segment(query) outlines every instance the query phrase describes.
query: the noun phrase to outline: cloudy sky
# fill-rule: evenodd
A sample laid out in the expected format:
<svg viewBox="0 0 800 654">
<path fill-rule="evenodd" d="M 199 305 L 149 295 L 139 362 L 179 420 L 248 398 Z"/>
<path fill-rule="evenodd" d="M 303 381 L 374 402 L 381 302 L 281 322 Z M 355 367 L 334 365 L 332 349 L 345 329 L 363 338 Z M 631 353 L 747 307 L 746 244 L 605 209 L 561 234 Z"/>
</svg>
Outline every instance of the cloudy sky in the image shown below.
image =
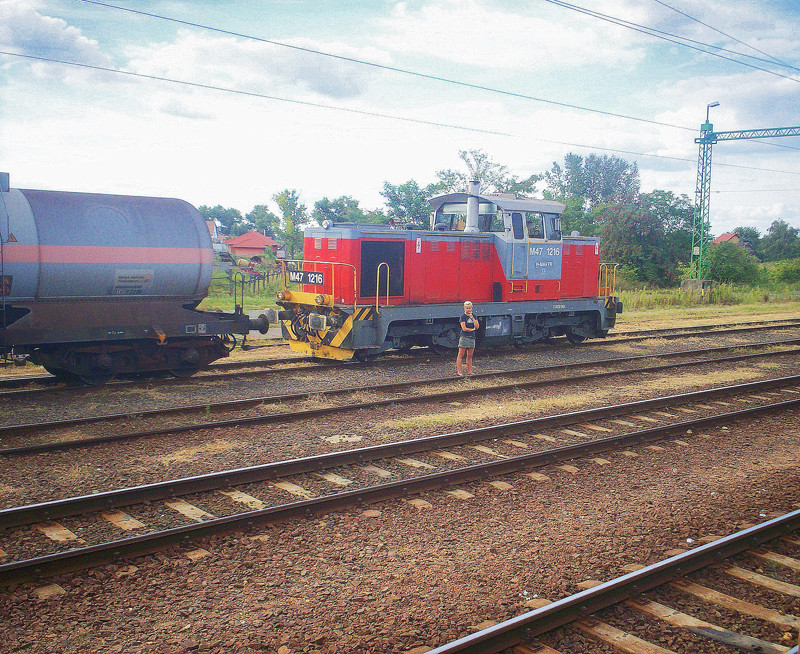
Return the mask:
<svg viewBox="0 0 800 654">
<path fill-rule="evenodd" d="M 382 183 L 432 182 L 437 169 L 459 168 L 458 150 L 480 148 L 520 177 L 543 172 L 569 152 L 613 154 L 638 163 L 643 191 L 663 189 L 695 197 L 698 131 L 709 103 L 720 102 L 709 114 L 717 131 L 800 126 L 800 4 L 795 0 L 578 0 L 578 4 L 545 0 L 191 0 L 110 0 L 105 5 L 81 0 L 0 0 L 0 75 L 0 167 L 17 187 L 172 196 L 200 204 L 232 206 L 246 212 L 285 188 L 296 188 L 309 208 L 322 197 L 354 196 L 365 209 L 382 206 Z M 800 227 L 800 137 L 720 143 L 714 147 L 711 207 L 712 232 L 718 234 L 740 225 L 755 226 L 763 233 L 776 218 Z M 627 28 L 569 8 L 577 6 L 626 22 Z M 642 27 L 657 29 L 664 39 L 643 32 Z M 700 53 L 712 45 L 720 56 Z M 84 64 L 80 68 L 43 59 Z"/>
</svg>

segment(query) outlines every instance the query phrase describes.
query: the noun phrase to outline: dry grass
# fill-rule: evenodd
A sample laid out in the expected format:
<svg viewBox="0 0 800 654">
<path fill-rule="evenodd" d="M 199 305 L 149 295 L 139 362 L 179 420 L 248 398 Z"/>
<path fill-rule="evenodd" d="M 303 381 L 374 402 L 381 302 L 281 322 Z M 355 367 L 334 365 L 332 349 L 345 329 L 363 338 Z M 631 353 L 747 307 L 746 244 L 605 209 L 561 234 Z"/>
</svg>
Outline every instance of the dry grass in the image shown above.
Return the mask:
<svg viewBox="0 0 800 654">
<path fill-rule="evenodd" d="M 226 452 L 237 448 L 238 444 L 228 440 L 222 440 L 218 439 L 198 446 L 189 447 L 177 450 L 170 454 L 158 457 L 149 457 L 150 460 L 165 466 L 178 462 L 190 462 L 204 457 L 205 455 Z"/>
<path fill-rule="evenodd" d="M 523 391 L 517 393 L 518 399 L 497 402 L 489 398 L 477 399 L 452 410 L 398 419 L 392 419 L 376 424 L 375 429 L 383 431 L 393 431 L 424 428 L 463 430 L 486 421 L 498 422 L 525 418 L 533 413 L 548 414 L 567 411 L 598 404 L 611 403 L 617 400 L 621 386 L 605 386 L 588 392 L 563 394 L 546 397 L 537 397 Z M 759 378 L 759 372 L 749 365 L 744 365 L 733 370 L 659 377 L 655 379 L 638 382 L 631 390 L 649 394 L 666 395 L 686 392 L 700 386 L 715 387 L 741 383 Z"/>
<path fill-rule="evenodd" d="M 19 493 L 20 489 L 16 487 L 11 486 L 4 484 L 0 484 L 0 496 L 7 496 L 16 495 Z"/>
<path fill-rule="evenodd" d="M 653 309 L 630 312 L 624 312 L 618 317 L 617 326 L 621 329 L 657 329 L 714 324 L 800 318 L 797 302 L 775 302 L 768 305 L 760 304 L 724 305 L 705 305 L 701 307 Z"/>
</svg>

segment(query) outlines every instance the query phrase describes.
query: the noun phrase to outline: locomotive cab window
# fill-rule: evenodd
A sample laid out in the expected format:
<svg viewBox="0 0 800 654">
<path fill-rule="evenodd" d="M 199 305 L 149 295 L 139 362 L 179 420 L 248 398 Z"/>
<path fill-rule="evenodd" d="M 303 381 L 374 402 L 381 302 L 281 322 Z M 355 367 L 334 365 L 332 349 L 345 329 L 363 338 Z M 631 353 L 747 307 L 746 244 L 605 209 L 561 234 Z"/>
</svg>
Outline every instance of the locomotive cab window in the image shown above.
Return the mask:
<svg viewBox="0 0 800 654">
<path fill-rule="evenodd" d="M 543 218 L 542 214 L 530 212 L 526 214 L 526 220 L 529 238 L 534 239 L 544 239 L 544 231 Z"/>
<path fill-rule="evenodd" d="M 360 296 L 365 297 L 372 297 L 378 295 L 385 296 L 387 291 L 387 267 L 380 264 L 384 263 L 388 264 L 388 277 L 389 283 L 388 292 L 389 296 L 402 296 L 404 292 L 404 263 L 405 241 L 393 240 L 389 241 L 363 241 L 361 245 L 361 263 Z M 378 287 L 378 270 L 380 266 L 380 284 Z"/>
<path fill-rule="evenodd" d="M 501 215 L 497 214 L 479 214 L 479 230 L 482 232 L 505 232 L 505 226 Z"/>
<path fill-rule="evenodd" d="M 561 229 L 561 219 L 559 214 L 545 214 L 545 218 L 547 233 L 546 237 L 550 240 L 561 240 L 562 236 Z"/>
<path fill-rule="evenodd" d="M 525 238 L 523 223 L 523 214 L 520 212 L 512 212 L 511 217 L 513 236 L 515 240 L 520 240 Z"/>
</svg>

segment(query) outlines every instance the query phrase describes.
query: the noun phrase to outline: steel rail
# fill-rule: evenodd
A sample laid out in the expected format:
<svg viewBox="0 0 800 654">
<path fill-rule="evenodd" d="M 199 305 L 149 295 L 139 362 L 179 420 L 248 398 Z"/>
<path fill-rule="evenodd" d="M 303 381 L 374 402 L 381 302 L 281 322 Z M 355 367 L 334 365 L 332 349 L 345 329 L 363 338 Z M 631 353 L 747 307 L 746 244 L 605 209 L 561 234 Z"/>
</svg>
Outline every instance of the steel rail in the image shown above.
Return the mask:
<svg viewBox="0 0 800 654">
<path fill-rule="evenodd" d="M 495 654 L 597 612 L 608 607 L 740 553 L 800 528 L 800 509 L 779 517 L 730 535 L 570 596 L 462 638 L 432 649 L 427 654 Z"/>
<path fill-rule="evenodd" d="M 118 434 L 113 434 L 2 448 L 0 454 L 6 456 L 30 454 L 38 452 L 63 450 L 111 442 L 235 426 L 275 423 L 312 418 L 339 412 L 352 411 L 390 405 L 400 405 L 474 396 L 477 389 L 461 389 L 451 389 L 436 393 L 373 400 L 353 404 L 202 422 L 188 425 L 178 425 Z M 116 419 L 128 418 L 132 415 L 147 417 L 205 409 L 209 406 L 228 408 L 242 407 L 267 401 L 295 401 L 315 395 L 330 397 L 359 392 L 389 391 L 456 381 L 452 375 L 444 378 L 424 379 L 373 386 L 366 386 L 277 395 L 244 400 L 236 400 L 215 405 L 199 405 L 125 414 L 110 414 L 88 418 L 78 418 L 42 423 L 30 423 L 0 427 L 0 437 L 45 429 L 51 429 Z M 478 389 L 484 393 L 536 387 L 565 382 L 578 382 L 621 375 L 650 373 L 717 362 L 734 362 L 766 357 L 796 354 L 799 350 L 784 350 L 775 352 L 764 352 L 683 362 L 676 362 L 631 369 L 604 371 L 569 377 L 530 380 Z M 473 379 L 500 377 L 516 377 L 543 371 L 567 370 L 588 365 L 610 365 L 668 356 L 687 356 L 693 353 L 679 351 L 656 355 L 643 355 L 603 360 L 591 363 L 561 364 L 536 369 L 528 368 L 474 375 Z M 800 338 L 775 343 L 727 346 L 704 351 L 709 352 L 798 343 Z"/>
<path fill-rule="evenodd" d="M 325 367 L 340 367 L 353 366 L 361 369 L 371 366 L 403 365 L 416 355 L 413 352 L 397 359 L 380 359 L 367 362 L 345 362 L 329 360 L 315 360 L 313 364 L 297 366 L 290 369 L 268 369 L 250 371 L 242 373 L 208 372 L 188 378 L 150 378 L 144 381 L 138 380 L 115 381 L 105 385 L 105 388 L 138 384 L 151 384 L 166 385 L 180 383 L 185 383 L 187 379 L 203 381 L 225 379 L 242 375 L 259 376 Z M 728 334 L 776 329 L 786 329 L 800 326 L 800 321 L 789 322 L 792 318 L 785 321 L 769 321 L 770 324 L 751 323 L 758 326 L 728 329 L 718 325 L 711 325 L 638 332 L 629 332 L 629 334 L 638 334 L 617 338 L 612 335 L 606 339 L 595 339 L 591 341 L 592 345 L 614 344 L 654 338 L 675 339 L 697 335 L 704 336 L 711 334 Z M 45 388 L 23 389 L 18 391 L 4 392 L 0 391 L 0 397 L 15 397 L 61 390 L 91 389 L 92 387 L 73 385 L 56 388 L 51 387 L 61 382 L 58 378 L 50 375 L 32 376 L 0 378 L 0 388 L 15 388 L 30 383 L 46 384 Z M 265 359 L 255 359 L 249 362 L 222 362 L 209 365 L 209 369 L 231 367 L 237 368 L 302 363 L 309 360 L 301 356 Z M 576 345 L 558 345 L 555 347 L 574 348 Z M 787 324 L 773 324 L 777 322 L 787 322 Z M 731 323 L 735 325 L 747 323 Z"/>
<path fill-rule="evenodd" d="M 384 444 L 269 463 L 126 488 L 0 510 L 0 528 L 18 526 L 147 501 L 241 485 L 397 456 L 456 446 L 538 430 L 621 415 L 636 411 L 648 410 L 738 393 L 767 390 L 800 383 L 800 375 L 724 387 L 561 414 Z M 788 407 L 800 403 L 799 399 L 664 425 L 635 433 L 660 433 L 664 430 L 681 431 L 692 427 L 713 425 L 720 421 L 733 420 L 772 408 Z M 591 444 L 605 441 L 596 438 Z"/>
<path fill-rule="evenodd" d="M 281 520 L 316 512 L 326 512 L 358 504 L 367 504 L 494 476 L 511 473 L 523 468 L 538 467 L 606 451 L 610 449 L 657 440 L 686 430 L 755 416 L 761 413 L 800 407 L 799 398 L 787 401 L 625 434 L 465 467 L 333 494 L 245 512 L 139 536 L 0 565 L 0 586 L 14 584 L 30 579 L 151 552 L 166 547 L 190 543 L 192 539 L 232 529 L 240 529 L 264 522 Z M 510 423 L 507 434 L 517 433 L 521 423 Z M 296 460 L 288 464 L 303 466 L 303 460 Z M 356 457 L 354 461 L 368 460 Z"/>
</svg>

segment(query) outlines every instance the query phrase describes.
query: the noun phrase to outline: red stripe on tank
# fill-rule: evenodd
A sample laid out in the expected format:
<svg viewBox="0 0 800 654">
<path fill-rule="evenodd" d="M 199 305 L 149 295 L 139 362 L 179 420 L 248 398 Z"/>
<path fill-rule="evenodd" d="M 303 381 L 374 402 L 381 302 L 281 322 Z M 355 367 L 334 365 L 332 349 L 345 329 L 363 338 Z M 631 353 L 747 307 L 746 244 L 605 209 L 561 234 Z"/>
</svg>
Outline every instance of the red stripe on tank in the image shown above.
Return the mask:
<svg viewBox="0 0 800 654">
<path fill-rule="evenodd" d="M 157 263 L 172 264 L 213 264 L 213 250 L 198 248 L 121 247 L 117 246 L 98 246 L 26 245 L 6 243 L 3 250 L 4 260 L 10 263 L 69 263 L 96 264 L 153 264 Z"/>
</svg>

